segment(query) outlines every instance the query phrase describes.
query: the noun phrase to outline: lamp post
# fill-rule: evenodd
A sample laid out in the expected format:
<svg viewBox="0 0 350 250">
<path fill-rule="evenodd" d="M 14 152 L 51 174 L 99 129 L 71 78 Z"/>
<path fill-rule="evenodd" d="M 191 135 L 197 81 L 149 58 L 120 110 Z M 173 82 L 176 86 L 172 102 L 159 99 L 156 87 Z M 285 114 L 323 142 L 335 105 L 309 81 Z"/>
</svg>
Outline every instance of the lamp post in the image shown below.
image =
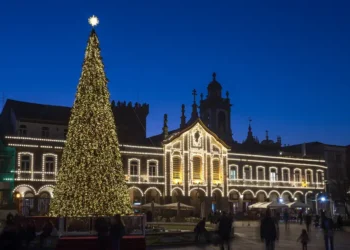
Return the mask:
<svg viewBox="0 0 350 250">
<path fill-rule="evenodd" d="M 16 197 L 18 205 L 18 214 L 20 214 L 20 204 L 21 194 L 19 193 L 17 193 L 15 197 Z"/>
</svg>

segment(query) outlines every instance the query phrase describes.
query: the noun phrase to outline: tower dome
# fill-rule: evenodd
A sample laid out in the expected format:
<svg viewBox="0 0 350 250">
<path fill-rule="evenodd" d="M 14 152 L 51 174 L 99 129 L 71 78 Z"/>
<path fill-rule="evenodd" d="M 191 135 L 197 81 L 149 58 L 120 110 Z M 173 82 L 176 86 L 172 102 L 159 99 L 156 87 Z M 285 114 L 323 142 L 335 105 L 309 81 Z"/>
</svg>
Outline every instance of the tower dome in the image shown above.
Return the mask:
<svg viewBox="0 0 350 250">
<path fill-rule="evenodd" d="M 213 79 L 209 84 L 207 88 L 208 90 L 208 96 L 209 98 L 216 97 L 221 97 L 221 95 L 222 87 L 220 83 L 216 81 L 216 74 L 215 72 L 212 74 L 213 78 Z"/>
</svg>

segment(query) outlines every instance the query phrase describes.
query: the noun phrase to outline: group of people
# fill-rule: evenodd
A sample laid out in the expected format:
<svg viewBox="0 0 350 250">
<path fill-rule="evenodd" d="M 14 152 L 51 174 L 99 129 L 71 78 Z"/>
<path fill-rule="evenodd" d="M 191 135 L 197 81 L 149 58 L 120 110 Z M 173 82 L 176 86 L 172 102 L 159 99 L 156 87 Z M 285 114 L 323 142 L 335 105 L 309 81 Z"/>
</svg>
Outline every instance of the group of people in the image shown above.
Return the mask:
<svg viewBox="0 0 350 250">
<path fill-rule="evenodd" d="M 17 250 L 24 249 L 28 249 L 30 245 L 37 237 L 37 227 L 34 221 L 29 219 L 26 219 L 17 215 L 15 216 L 9 213 L 6 219 L 5 226 L 0 236 L 0 249 Z M 38 234 L 39 240 L 39 245 L 41 249 L 44 244 L 45 239 L 51 236 L 54 226 L 51 221 L 47 220 L 44 225 L 42 229 L 40 234 Z"/>
<path fill-rule="evenodd" d="M 103 250 L 110 249 L 109 245 L 111 245 L 111 249 L 114 250 L 119 250 L 120 248 L 120 243 L 122 238 L 125 234 L 126 232 L 125 227 L 120 214 L 118 214 L 113 217 L 111 225 L 108 222 L 105 218 L 101 217 L 97 218 L 95 224 L 95 229 L 97 233 L 100 250 Z"/>
<path fill-rule="evenodd" d="M 280 215 L 278 212 L 274 218 L 271 215 L 271 210 L 267 209 L 266 213 L 263 219 L 261 220 L 260 233 L 261 240 L 265 242 L 266 250 L 274 250 L 275 246 L 275 241 L 279 239 L 279 223 Z M 324 211 L 321 211 L 321 227 L 323 231 L 325 250 L 334 250 L 334 232 L 336 228 L 333 222 L 332 218 L 328 217 Z M 301 243 L 303 250 L 307 250 L 307 246 L 310 240 L 309 234 L 311 229 L 310 228 L 312 221 L 312 215 L 299 213 L 299 223 L 302 224 L 303 220 L 305 221 L 306 229 L 302 229 L 301 233 L 297 240 L 297 241 Z M 288 211 L 284 211 L 283 218 L 285 225 L 286 230 L 289 229 L 289 216 Z M 342 219 L 338 217 L 337 224 L 342 223 Z"/>
<path fill-rule="evenodd" d="M 220 213 L 222 214 L 216 213 L 215 214 L 211 213 L 208 217 L 208 218 L 211 224 L 216 224 L 215 237 L 216 238 L 210 239 L 209 240 L 209 235 L 205 227 L 206 225 L 206 221 L 207 221 L 205 217 L 197 224 L 194 230 L 195 234 L 195 240 L 197 243 L 202 235 L 205 239 L 208 243 L 212 240 L 214 244 L 218 244 L 220 245 L 222 250 L 224 249 L 225 245 L 227 245 L 227 249 L 230 249 L 230 240 L 233 235 L 233 217 L 232 213 L 228 214 L 225 212 Z"/>
</svg>

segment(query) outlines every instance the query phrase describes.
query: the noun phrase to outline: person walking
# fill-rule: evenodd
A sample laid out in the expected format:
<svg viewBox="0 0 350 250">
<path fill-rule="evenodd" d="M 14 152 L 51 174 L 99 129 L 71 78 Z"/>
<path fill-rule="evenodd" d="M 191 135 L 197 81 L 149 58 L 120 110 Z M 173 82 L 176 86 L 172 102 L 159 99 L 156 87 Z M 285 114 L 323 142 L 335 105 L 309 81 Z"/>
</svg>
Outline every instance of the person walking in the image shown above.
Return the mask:
<svg viewBox="0 0 350 250">
<path fill-rule="evenodd" d="M 195 234 L 195 242 L 198 242 L 200 239 L 200 237 L 202 234 L 207 241 L 207 231 L 205 227 L 206 223 L 206 219 L 205 217 L 200 221 L 199 221 L 194 230 Z"/>
<path fill-rule="evenodd" d="M 286 231 L 289 227 L 289 214 L 287 210 L 285 210 L 283 216 L 284 221 L 285 225 L 285 229 Z"/>
<path fill-rule="evenodd" d="M 125 234 L 125 227 L 121 218 L 121 216 L 120 214 L 116 214 L 114 217 L 114 221 L 110 229 L 110 234 L 112 245 L 112 250 L 120 250 L 120 243 L 122 238 Z"/>
<path fill-rule="evenodd" d="M 260 228 L 260 232 L 261 240 L 265 242 L 265 244 L 266 250 L 274 250 L 275 248 L 275 241 L 278 240 L 276 225 L 275 221 L 271 216 L 271 212 L 269 208 L 268 210 L 267 208 L 265 217 L 262 219 Z"/>
<path fill-rule="evenodd" d="M 328 250 L 334 250 L 334 224 L 332 219 L 327 217 L 328 216 L 324 215 L 322 226 L 324 234 L 325 249 Z"/>
<path fill-rule="evenodd" d="M 308 234 L 310 231 L 310 227 L 312 220 L 311 214 L 307 213 L 309 214 L 306 214 L 305 218 L 305 222 L 307 231 Z"/>
<path fill-rule="evenodd" d="M 307 245 L 309 241 L 309 237 L 307 231 L 304 229 L 303 229 L 301 234 L 298 238 L 297 241 L 300 241 L 302 244 L 302 250 L 307 250 Z"/>
<path fill-rule="evenodd" d="M 223 212 L 222 215 L 219 220 L 218 233 L 220 237 L 221 241 L 221 250 L 222 250 L 226 249 L 224 247 L 226 243 L 227 246 L 227 250 L 230 250 L 230 240 L 232 224 L 232 220 L 227 216 L 226 212 Z"/>
</svg>

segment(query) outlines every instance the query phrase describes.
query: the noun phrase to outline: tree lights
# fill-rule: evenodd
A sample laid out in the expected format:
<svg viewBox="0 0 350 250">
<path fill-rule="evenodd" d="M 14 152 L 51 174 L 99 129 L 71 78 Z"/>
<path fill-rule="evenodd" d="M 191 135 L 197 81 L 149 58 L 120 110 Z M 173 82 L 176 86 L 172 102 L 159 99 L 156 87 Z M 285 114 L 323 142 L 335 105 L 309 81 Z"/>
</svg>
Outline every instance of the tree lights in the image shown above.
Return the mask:
<svg viewBox="0 0 350 250">
<path fill-rule="evenodd" d="M 69 123 L 67 138 L 61 160 L 61 166 L 58 174 L 57 183 L 53 193 L 54 197 L 50 206 L 50 216 L 68 216 L 75 217 L 97 215 L 127 214 L 131 212 L 129 193 L 125 181 L 114 119 L 109 98 L 110 94 L 107 88 L 107 79 L 104 72 L 104 67 L 100 53 L 99 42 L 96 32 L 92 29 L 88 42 L 83 67 Z"/>
</svg>

